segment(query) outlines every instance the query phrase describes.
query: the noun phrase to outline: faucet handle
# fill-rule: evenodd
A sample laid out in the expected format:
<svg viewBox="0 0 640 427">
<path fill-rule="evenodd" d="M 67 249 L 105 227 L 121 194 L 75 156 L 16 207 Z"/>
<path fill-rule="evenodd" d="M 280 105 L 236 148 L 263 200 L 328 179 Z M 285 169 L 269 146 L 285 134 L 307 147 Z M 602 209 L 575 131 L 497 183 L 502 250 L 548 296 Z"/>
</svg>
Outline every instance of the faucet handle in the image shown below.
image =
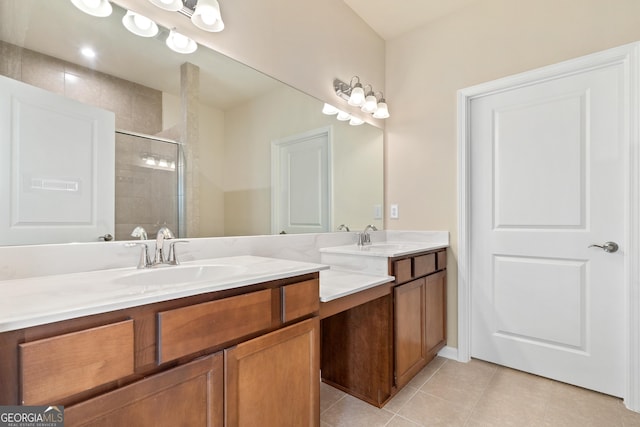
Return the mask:
<svg viewBox="0 0 640 427">
<path fill-rule="evenodd" d="M 140 246 L 141 248 L 140 258 L 137 267 L 138 269 L 142 269 L 147 268 L 151 266 L 151 262 L 149 256 L 148 249 L 148 245 L 145 243 L 134 242 L 124 243 L 124 247 L 133 247 Z"/>
<path fill-rule="evenodd" d="M 169 249 L 168 264 L 173 265 L 179 265 L 179 263 L 176 256 L 175 245 L 179 243 L 189 243 L 189 241 L 185 240 L 173 240 L 170 242 Z"/>
</svg>

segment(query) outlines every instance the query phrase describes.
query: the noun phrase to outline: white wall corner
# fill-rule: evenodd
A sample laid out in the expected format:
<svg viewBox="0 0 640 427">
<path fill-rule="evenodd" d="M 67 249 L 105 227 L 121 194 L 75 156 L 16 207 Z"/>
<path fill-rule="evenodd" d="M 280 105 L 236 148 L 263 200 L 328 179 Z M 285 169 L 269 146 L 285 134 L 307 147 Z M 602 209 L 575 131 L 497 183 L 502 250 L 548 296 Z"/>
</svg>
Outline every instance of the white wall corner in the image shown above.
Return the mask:
<svg viewBox="0 0 640 427">
<path fill-rule="evenodd" d="M 458 358 L 458 349 L 450 346 L 446 346 L 438 352 L 438 356 L 457 361 L 461 361 Z"/>
</svg>

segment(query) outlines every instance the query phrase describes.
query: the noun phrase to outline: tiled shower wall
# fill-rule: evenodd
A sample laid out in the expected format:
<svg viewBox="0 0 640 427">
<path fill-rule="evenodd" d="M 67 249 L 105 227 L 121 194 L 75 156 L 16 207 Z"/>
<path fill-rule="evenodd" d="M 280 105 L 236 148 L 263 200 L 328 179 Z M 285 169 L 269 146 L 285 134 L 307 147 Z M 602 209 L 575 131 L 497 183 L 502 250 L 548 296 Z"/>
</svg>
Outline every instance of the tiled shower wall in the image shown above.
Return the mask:
<svg viewBox="0 0 640 427">
<path fill-rule="evenodd" d="M 116 196 L 115 231 L 115 240 L 130 240 L 131 231 L 137 226 L 143 226 L 150 236 L 162 226 L 166 226 L 177 235 L 178 231 L 178 206 L 177 181 L 178 145 L 119 133 L 116 136 L 116 181 L 115 192 Z M 146 165 L 141 154 L 154 157 L 158 160 L 162 159 L 169 167 L 152 166 Z"/>
<path fill-rule="evenodd" d="M 114 112 L 116 128 L 151 135 L 162 133 L 162 92 L 148 87 L 10 44 L 0 40 L 0 74 L 75 100 Z M 176 186 L 172 184 L 159 185 L 160 181 L 164 183 L 167 179 L 158 177 L 166 177 L 171 172 L 157 171 L 141 167 L 116 167 L 116 240 L 127 239 L 133 224 L 148 224 L 151 228 L 147 229 L 150 234 L 156 231 L 153 225 L 166 223 L 170 228 L 175 220 L 173 213 L 165 219 L 159 218 L 160 213 L 154 210 L 167 207 L 166 202 L 171 197 L 175 198 Z M 116 163 L 120 165 L 129 163 L 135 146 L 135 138 L 127 137 L 123 138 L 117 137 L 116 142 Z M 128 183 L 132 184 L 133 188 L 127 188 Z M 145 182 L 148 188 L 142 187 Z M 152 173 L 157 175 L 151 179 Z M 176 224 L 172 230 L 176 231 Z"/>
</svg>

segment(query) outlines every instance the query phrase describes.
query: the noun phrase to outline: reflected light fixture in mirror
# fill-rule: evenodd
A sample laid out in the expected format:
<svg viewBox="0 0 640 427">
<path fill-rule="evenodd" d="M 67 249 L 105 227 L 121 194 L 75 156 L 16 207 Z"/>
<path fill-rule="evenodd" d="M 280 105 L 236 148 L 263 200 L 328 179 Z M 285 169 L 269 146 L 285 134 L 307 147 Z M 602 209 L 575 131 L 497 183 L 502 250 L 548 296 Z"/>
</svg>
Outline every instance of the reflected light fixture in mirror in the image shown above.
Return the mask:
<svg viewBox="0 0 640 427">
<path fill-rule="evenodd" d="M 217 0 L 198 0 L 195 10 L 191 18 L 194 25 L 203 30 L 211 32 L 218 32 L 224 30 L 224 24 L 222 20 L 219 4 Z"/>
<path fill-rule="evenodd" d="M 342 121 L 346 121 L 351 119 L 351 115 L 343 111 L 338 111 L 337 116 L 337 120 Z"/>
<path fill-rule="evenodd" d="M 337 115 L 337 120 L 342 121 L 349 121 L 349 124 L 353 126 L 358 126 L 364 124 L 364 120 L 362 120 L 356 117 L 351 116 L 350 114 L 340 110 L 330 104 L 324 103 L 323 110 L 322 108 L 322 113 L 326 115 Z"/>
<path fill-rule="evenodd" d="M 71 0 L 74 6 L 75 6 L 82 11 L 90 15 L 98 17 L 106 17 L 111 15 L 112 11 L 112 7 L 108 0 Z"/>
<path fill-rule="evenodd" d="M 325 102 L 322 111 L 322 113 L 326 115 L 333 115 L 338 113 L 339 111 L 337 108 L 329 104 L 326 103 Z"/>
<path fill-rule="evenodd" d="M 364 122 L 364 121 L 356 117 L 354 117 L 352 116 L 349 121 L 349 124 L 353 126 L 358 126 L 363 124 Z"/>
<path fill-rule="evenodd" d="M 182 0 L 149 0 L 152 4 L 165 10 L 172 11 L 179 11 L 182 9 L 183 5 Z"/>
<path fill-rule="evenodd" d="M 153 37 L 158 34 L 159 30 L 157 24 L 150 19 L 144 16 L 137 13 L 131 11 L 127 11 L 126 15 L 123 17 L 122 22 L 126 29 L 136 35 L 143 37 Z"/>
<path fill-rule="evenodd" d="M 169 35 L 166 40 L 166 45 L 172 50 L 178 53 L 187 54 L 195 52 L 197 49 L 197 43 L 190 38 L 176 31 L 176 29 L 172 29 Z"/>
</svg>

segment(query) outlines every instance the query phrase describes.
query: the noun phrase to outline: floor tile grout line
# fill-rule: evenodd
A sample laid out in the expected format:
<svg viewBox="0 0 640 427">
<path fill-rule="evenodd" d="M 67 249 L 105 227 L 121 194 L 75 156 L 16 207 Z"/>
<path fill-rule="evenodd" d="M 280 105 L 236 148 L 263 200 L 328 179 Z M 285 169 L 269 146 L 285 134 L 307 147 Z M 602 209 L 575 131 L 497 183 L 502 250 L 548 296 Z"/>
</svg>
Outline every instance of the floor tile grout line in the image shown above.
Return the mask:
<svg viewBox="0 0 640 427">
<path fill-rule="evenodd" d="M 348 395 L 346 394 L 348 393 L 342 392 L 343 394 L 342 396 L 330 405 L 323 411 L 322 410 L 321 415 L 325 413 Z"/>
<path fill-rule="evenodd" d="M 471 407 L 464 421 L 463 426 L 467 426 L 468 425 L 473 414 L 480 401 L 487 391 L 489 387 L 492 383 L 498 371 L 499 367 L 495 368 L 490 378 L 487 382 L 479 396 L 477 398 L 475 402 Z"/>
<path fill-rule="evenodd" d="M 424 425 L 420 423 L 416 423 L 415 421 L 396 413 L 385 425 L 385 427 L 387 427 L 395 417 L 397 417 L 416 425 L 420 427 L 424 427 Z"/>
<path fill-rule="evenodd" d="M 408 385 L 404 387 L 410 387 L 414 389 L 415 390 L 405 402 L 399 406 L 397 412 L 396 410 L 395 414 L 399 414 L 399 412 L 412 398 L 416 396 L 417 393 L 421 391 L 421 388 L 431 380 L 447 361 L 446 359 L 438 368 L 436 368 L 434 372 L 418 387 L 412 387 L 407 384 Z"/>
</svg>

